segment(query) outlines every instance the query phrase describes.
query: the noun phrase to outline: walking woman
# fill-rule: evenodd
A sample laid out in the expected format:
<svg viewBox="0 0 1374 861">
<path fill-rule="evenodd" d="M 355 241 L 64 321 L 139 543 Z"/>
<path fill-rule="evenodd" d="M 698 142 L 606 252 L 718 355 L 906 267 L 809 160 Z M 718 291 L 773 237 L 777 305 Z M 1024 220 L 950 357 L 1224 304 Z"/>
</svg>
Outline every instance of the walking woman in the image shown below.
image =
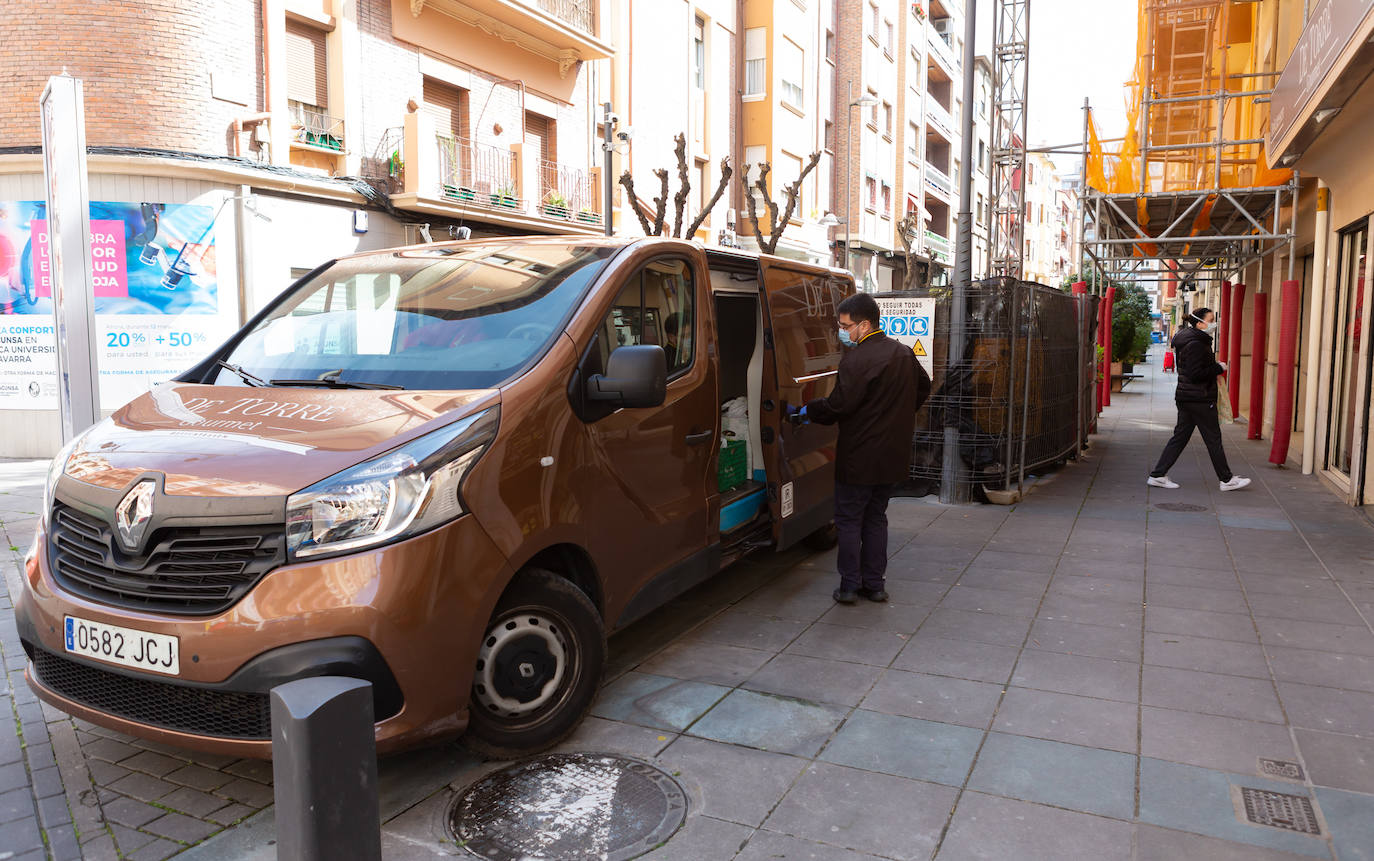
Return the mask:
<svg viewBox="0 0 1374 861">
<path fill-rule="evenodd" d="M 1147 482 L 1150 486 L 1171 489 L 1180 487 L 1166 475 L 1188 443 L 1195 428 L 1199 431 L 1207 448 L 1222 491 L 1238 490 L 1250 484 L 1250 479 L 1234 475 L 1230 470 L 1223 448 L 1217 408 L 1218 388 L 1217 378 L 1226 372 L 1226 364 L 1216 361 L 1213 354 L 1211 330 L 1215 327 L 1216 315 L 1208 308 L 1197 308 L 1189 314 L 1172 340 L 1172 346 L 1176 356 L 1177 380 L 1175 395 L 1178 416 L 1175 428 Z"/>
</svg>

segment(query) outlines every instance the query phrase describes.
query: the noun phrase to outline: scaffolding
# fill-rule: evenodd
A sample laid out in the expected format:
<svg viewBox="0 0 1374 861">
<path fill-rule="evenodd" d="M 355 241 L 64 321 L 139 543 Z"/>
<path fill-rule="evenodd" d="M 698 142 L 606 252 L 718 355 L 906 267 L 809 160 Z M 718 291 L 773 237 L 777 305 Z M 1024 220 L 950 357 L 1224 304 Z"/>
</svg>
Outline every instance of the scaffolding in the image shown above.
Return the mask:
<svg viewBox="0 0 1374 861">
<path fill-rule="evenodd" d="M 1292 244 L 1296 231 L 1297 176 L 1293 171 L 1268 169 L 1263 148 L 1270 92 L 1281 70 L 1272 68 L 1277 53 L 1278 3 L 1239 3 L 1232 0 L 1140 0 L 1135 78 L 1128 86 L 1127 130 L 1118 150 L 1110 153 L 1101 146 L 1089 109 L 1084 131 L 1084 192 L 1080 244 L 1099 276 L 1098 289 L 1111 282 L 1132 281 L 1143 286 L 1165 284 L 1184 290 L 1208 288 Z"/>
<path fill-rule="evenodd" d="M 1021 279 L 1024 261 L 1025 187 L 1026 165 L 1028 58 L 1030 0 L 994 0 L 993 69 L 994 108 L 991 174 L 989 180 L 989 199 L 991 203 L 990 274 Z"/>
</svg>

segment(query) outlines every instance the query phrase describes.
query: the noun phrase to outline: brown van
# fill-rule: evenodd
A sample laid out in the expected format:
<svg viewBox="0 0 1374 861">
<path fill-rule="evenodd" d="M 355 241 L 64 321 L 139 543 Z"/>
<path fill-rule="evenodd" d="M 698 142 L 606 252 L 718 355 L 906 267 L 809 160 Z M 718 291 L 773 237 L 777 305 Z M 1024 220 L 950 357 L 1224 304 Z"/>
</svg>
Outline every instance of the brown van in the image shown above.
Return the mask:
<svg viewBox="0 0 1374 861">
<path fill-rule="evenodd" d="M 373 686 L 378 747 L 390 750 L 464 732 L 473 747 L 501 757 L 544 749 L 567 735 L 589 709 L 603 671 L 606 637 L 751 551 L 831 538 L 834 428 L 785 422 L 786 408 L 829 393 L 840 357 L 835 305 L 855 288 L 848 273 L 776 258 L 717 251 L 677 240 L 541 237 L 468 241 L 362 254 L 329 262 L 294 284 L 201 365 L 133 401 L 77 438 L 52 462 L 39 531 L 16 613 L 30 684 L 44 701 L 91 722 L 185 748 L 270 757 L 269 689 L 289 680 L 327 673 L 367 679 Z"/>
</svg>

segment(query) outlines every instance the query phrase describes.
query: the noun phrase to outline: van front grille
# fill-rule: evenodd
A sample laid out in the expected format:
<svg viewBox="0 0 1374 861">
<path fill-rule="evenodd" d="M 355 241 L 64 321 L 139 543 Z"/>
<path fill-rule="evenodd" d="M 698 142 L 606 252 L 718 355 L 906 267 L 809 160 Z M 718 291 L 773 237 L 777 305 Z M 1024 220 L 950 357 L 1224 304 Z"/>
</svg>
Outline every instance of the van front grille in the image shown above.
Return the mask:
<svg viewBox="0 0 1374 861">
<path fill-rule="evenodd" d="M 53 512 L 50 549 L 53 573 L 62 587 L 95 601 L 121 607 L 178 614 L 208 614 L 226 609 L 244 595 L 264 574 L 285 562 L 284 529 L 259 526 L 173 527 L 159 529 L 152 537 L 143 556 L 128 556 L 117 546 L 111 527 L 99 519 L 58 503 Z"/>
<path fill-rule="evenodd" d="M 40 684 L 72 701 L 108 714 L 140 723 L 205 736 L 266 741 L 271 738 L 271 713 L 269 695 L 264 693 L 221 691 L 127 676 L 72 661 L 36 648 L 33 653 L 33 667 Z"/>
</svg>

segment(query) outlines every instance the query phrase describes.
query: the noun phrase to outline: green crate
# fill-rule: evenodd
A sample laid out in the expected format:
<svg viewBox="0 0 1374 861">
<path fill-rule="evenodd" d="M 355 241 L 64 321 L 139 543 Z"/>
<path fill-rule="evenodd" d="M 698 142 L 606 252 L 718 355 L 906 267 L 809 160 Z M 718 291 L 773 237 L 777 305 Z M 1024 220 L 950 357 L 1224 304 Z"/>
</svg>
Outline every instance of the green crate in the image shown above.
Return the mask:
<svg viewBox="0 0 1374 861">
<path fill-rule="evenodd" d="M 725 492 L 745 482 L 747 478 L 747 443 L 743 440 L 728 441 L 719 449 L 718 474 L 718 488 L 720 492 Z"/>
</svg>

